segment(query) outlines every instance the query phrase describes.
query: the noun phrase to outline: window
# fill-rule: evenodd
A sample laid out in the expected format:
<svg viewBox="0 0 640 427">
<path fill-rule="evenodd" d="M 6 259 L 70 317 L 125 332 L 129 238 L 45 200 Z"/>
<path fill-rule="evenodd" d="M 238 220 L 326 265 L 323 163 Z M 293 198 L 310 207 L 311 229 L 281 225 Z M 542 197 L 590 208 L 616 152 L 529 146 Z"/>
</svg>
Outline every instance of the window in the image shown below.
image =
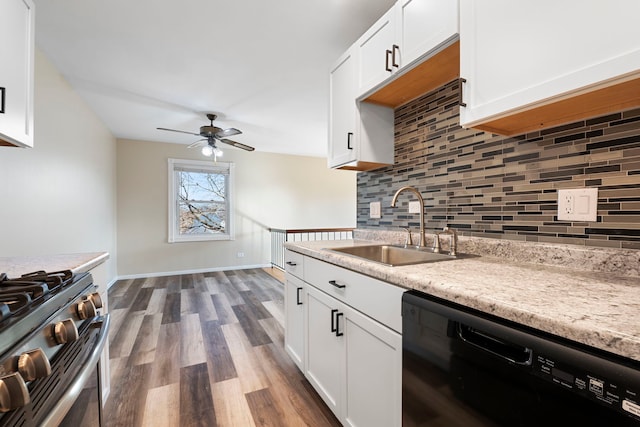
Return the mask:
<svg viewBox="0 0 640 427">
<path fill-rule="evenodd" d="M 208 240 L 230 240 L 234 239 L 233 228 L 233 206 L 232 202 L 233 184 L 233 163 L 169 159 L 169 242 L 199 241 Z"/>
</svg>

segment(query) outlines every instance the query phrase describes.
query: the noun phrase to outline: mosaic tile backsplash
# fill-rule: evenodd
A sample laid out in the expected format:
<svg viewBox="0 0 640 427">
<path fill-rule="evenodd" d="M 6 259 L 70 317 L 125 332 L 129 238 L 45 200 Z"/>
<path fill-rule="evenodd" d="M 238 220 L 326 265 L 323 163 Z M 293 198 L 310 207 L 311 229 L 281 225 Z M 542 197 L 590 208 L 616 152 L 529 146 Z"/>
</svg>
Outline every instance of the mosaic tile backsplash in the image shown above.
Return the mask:
<svg viewBox="0 0 640 427">
<path fill-rule="evenodd" d="M 401 186 L 410 185 L 419 190 L 425 201 L 426 229 L 440 230 L 447 225 L 458 230 L 461 235 L 526 241 L 560 243 L 601 247 L 640 249 L 640 109 L 630 110 L 509 138 L 459 126 L 460 82 L 455 80 L 395 110 L 395 165 L 357 175 L 357 224 L 359 228 L 395 229 L 408 226 L 416 230 L 419 226 L 419 214 L 408 214 L 408 203 L 416 197 L 407 192 L 400 195 L 396 209 L 389 206 L 393 195 Z M 557 220 L 557 189 L 598 187 L 598 213 L 596 222 L 569 222 Z M 369 219 L 369 204 L 373 201 L 381 201 L 382 219 Z"/>
</svg>

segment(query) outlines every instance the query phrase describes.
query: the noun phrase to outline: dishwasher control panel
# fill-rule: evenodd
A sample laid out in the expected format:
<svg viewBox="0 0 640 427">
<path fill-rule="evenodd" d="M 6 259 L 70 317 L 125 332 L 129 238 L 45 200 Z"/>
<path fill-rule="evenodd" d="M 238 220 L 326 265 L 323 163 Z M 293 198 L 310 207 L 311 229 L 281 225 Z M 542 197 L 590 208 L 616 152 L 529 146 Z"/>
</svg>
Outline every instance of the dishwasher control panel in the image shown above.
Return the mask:
<svg viewBox="0 0 640 427">
<path fill-rule="evenodd" d="M 626 414 L 640 421 L 640 390 L 635 390 L 622 383 L 592 372 L 588 372 L 577 367 L 551 358 L 539 353 L 534 359 L 533 368 L 536 375 L 541 378 L 596 402 Z"/>
</svg>

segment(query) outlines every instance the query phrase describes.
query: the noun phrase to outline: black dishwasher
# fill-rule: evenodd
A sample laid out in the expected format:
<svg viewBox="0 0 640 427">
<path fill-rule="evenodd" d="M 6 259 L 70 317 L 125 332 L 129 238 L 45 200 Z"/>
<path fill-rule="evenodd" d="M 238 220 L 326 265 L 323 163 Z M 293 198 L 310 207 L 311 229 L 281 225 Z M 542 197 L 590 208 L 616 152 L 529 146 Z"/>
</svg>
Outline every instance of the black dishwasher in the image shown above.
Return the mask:
<svg viewBox="0 0 640 427">
<path fill-rule="evenodd" d="M 640 426 L 640 363 L 588 347 L 413 290 L 403 294 L 402 312 L 403 316 L 403 426 L 445 426 L 449 427 L 498 426 Z"/>
</svg>

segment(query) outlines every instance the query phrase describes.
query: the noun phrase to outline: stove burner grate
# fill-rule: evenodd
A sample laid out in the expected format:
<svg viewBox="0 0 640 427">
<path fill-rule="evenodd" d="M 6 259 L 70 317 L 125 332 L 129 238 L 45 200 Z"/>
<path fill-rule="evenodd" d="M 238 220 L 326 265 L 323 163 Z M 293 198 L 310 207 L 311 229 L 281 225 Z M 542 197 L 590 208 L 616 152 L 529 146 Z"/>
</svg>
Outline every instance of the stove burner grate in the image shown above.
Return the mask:
<svg viewBox="0 0 640 427">
<path fill-rule="evenodd" d="M 11 279 L 4 273 L 0 273 L 0 323 L 11 317 L 20 315 L 29 311 L 34 307 L 40 304 L 46 299 L 47 295 L 57 293 L 65 287 L 73 283 L 74 275 L 70 270 L 66 270 L 46 273 L 45 271 L 41 270 L 25 274 L 19 278 Z"/>
</svg>

